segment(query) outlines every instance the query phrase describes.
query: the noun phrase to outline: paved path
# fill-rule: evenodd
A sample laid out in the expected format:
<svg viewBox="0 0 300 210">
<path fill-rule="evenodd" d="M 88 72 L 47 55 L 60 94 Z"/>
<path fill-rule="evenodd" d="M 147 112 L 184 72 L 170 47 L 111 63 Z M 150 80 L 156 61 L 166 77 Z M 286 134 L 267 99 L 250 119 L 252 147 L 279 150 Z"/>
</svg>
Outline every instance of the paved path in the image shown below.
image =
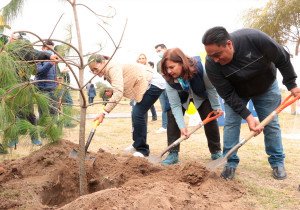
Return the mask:
<svg viewBox="0 0 300 210">
<path fill-rule="evenodd" d="M 109 114 L 105 117 L 110 118 L 131 118 L 131 113 L 129 112 L 121 112 L 123 113 L 119 112 L 113 112 Z M 99 114 L 87 114 L 86 118 L 88 119 L 92 119 L 96 117 Z M 157 112 L 157 116 L 161 116 L 162 113 L 161 112 Z M 151 117 L 151 116 L 150 112 L 148 116 Z"/>
</svg>

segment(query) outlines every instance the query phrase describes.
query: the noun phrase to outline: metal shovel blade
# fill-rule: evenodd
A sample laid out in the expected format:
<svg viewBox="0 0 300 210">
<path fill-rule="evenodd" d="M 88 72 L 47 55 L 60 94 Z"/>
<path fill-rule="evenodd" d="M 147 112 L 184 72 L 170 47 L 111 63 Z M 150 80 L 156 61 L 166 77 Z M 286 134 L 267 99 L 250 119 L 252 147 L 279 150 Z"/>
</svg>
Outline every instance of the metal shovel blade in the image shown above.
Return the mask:
<svg viewBox="0 0 300 210">
<path fill-rule="evenodd" d="M 225 157 L 221 158 L 220 158 L 210 162 L 204 166 L 208 169 L 208 170 L 213 171 L 218 167 L 226 164 L 227 162 L 227 158 Z"/>
<path fill-rule="evenodd" d="M 161 158 L 157 156 L 151 155 L 149 155 L 149 156 L 145 158 L 151 163 L 155 164 L 159 164 L 161 162 Z"/>
<path fill-rule="evenodd" d="M 85 146 L 85 154 L 86 154 L 92 139 L 95 133 L 96 129 L 96 128 L 99 124 L 99 121 L 96 121 L 94 124 L 94 126 L 91 131 L 89 135 L 88 139 Z M 78 158 L 78 151 L 75 149 L 74 149 L 69 153 L 69 157 L 74 158 Z M 89 157 L 86 155 L 85 160 L 91 160 L 95 161 L 95 157 Z"/>
<path fill-rule="evenodd" d="M 78 156 L 78 151 L 75 149 L 74 149 L 70 152 L 69 157 L 76 159 L 77 159 L 79 155 Z M 88 161 L 92 160 L 90 161 L 95 161 L 96 158 L 88 155 L 86 153 L 85 160 L 90 160 Z"/>
</svg>

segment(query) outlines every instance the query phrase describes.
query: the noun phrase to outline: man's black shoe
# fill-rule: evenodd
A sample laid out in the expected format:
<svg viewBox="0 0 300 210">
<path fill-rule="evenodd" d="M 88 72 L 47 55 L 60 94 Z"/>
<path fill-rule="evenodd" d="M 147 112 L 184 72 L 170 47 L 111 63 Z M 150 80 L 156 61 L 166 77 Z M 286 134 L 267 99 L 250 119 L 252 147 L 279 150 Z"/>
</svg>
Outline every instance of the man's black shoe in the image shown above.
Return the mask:
<svg viewBox="0 0 300 210">
<path fill-rule="evenodd" d="M 221 177 L 227 180 L 228 179 L 233 179 L 235 175 L 235 170 L 237 169 L 232 167 L 226 166 L 225 166 L 221 174 Z"/>
<path fill-rule="evenodd" d="M 273 178 L 278 180 L 282 180 L 286 178 L 287 176 L 285 169 L 283 166 L 278 166 L 280 167 L 274 167 L 273 170 Z"/>
</svg>

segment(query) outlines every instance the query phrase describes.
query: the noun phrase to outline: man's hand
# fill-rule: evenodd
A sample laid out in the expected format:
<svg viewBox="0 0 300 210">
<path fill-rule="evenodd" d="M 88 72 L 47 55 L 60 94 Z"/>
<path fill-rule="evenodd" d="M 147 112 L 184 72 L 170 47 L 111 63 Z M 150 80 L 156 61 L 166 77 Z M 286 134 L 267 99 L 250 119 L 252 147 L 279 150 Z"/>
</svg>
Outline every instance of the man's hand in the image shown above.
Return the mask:
<svg viewBox="0 0 300 210">
<path fill-rule="evenodd" d="M 290 90 L 290 91 L 294 97 L 299 97 L 300 95 L 300 88 L 296 87 Z"/>
<path fill-rule="evenodd" d="M 251 114 L 246 118 L 247 124 L 248 122 L 248 126 L 250 130 L 250 131 L 254 131 L 256 133 L 255 136 L 256 136 L 262 132 L 264 128 L 264 126 L 263 128 L 260 124 L 259 126 L 259 122 L 258 120 L 254 118 L 252 114 Z"/>
<path fill-rule="evenodd" d="M 53 54 L 50 56 L 50 60 L 56 61 L 60 60 L 58 56 L 56 54 Z"/>
</svg>

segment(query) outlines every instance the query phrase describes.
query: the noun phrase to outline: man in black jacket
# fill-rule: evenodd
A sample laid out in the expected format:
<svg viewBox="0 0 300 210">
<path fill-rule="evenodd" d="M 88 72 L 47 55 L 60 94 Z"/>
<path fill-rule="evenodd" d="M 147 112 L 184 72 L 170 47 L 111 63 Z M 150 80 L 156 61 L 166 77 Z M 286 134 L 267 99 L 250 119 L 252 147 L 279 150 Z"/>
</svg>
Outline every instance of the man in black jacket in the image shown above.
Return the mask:
<svg viewBox="0 0 300 210">
<path fill-rule="evenodd" d="M 300 90 L 297 86 L 296 81 L 297 76 L 291 63 L 289 53 L 281 46 L 263 32 L 253 29 L 242 29 L 229 34 L 224 27 L 215 27 L 207 30 L 202 39 L 207 54 L 206 63 L 206 70 L 209 78 L 219 94 L 225 101 L 225 111 L 226 115 L 224 129 L 224 155 L 239 142 L 241 122 L 242 118 L 246 120 L 250 130 L 256 132 L 256 136 L 264 129 L 265 147 L 266 152 L 269 157 L 268 160 L 273 170 L 273 177 L 276 179 L 284 179 L 287 177 L 284 166 L 284 161 L 285 155 L 283 151 L 280 126 L 277 117 L 270 122 L 265 128 L 258 126 L 259 122 L 253 116 L 246 106 L 248 101 L 252 100 L 260 121 L 264 119 L 273 111 L 278 107 L 281 101 L 281 96 L 276 77 L 277 67 L 283 76 L 283 83 L 294 96 L 300 95 Z M 221 176 L 226 179 L 232 179 L 235 174 L 235 170 L 239 162 L 239 158 L 235 152 L 234 154 L 230 156 Z"/>
</svg>

